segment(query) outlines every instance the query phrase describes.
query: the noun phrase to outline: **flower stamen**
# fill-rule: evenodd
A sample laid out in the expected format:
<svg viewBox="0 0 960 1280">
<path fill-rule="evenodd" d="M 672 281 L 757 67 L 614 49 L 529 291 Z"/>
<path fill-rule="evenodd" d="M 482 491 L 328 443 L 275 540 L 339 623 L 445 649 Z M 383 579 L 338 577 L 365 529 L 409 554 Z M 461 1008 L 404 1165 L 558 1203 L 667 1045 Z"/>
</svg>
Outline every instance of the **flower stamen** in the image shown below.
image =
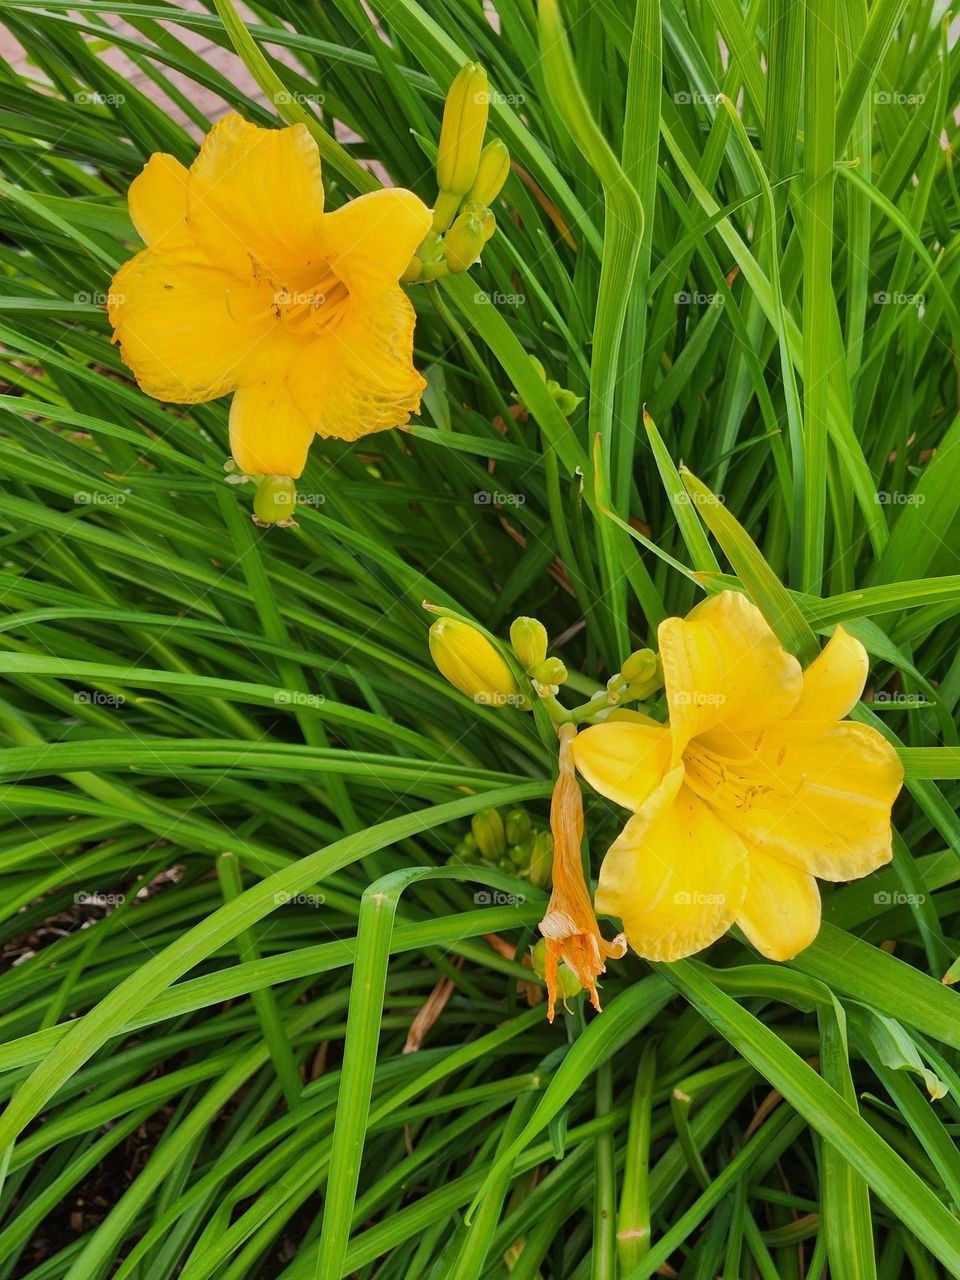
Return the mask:
<svg viewBox="0 0 960 1280">
<path fill-rule="evenodd" d="M 329 328 L 343 316 L 349 295 L 346 285 L 331 272 L 310 290 L 294 292 L 286 289 L 278 290 L 274 295 L 276 314 L 291 335 L 301 336 L 312 330 L 316 332 Z"/>
</svg>

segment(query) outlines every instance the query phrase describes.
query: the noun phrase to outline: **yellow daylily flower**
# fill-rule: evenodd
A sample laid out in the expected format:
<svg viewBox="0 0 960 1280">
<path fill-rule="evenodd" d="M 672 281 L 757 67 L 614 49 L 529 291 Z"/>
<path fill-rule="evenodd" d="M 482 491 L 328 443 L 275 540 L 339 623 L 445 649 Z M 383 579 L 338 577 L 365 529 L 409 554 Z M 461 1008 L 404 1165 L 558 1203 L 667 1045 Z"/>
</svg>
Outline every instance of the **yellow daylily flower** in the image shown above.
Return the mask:
<svg viewBox="0 0 960 1280">
<path fill-rule="evenodd" d="M 840 882 L 863 877 L 891 859 L 891 807 L 903 782 L 903 769 L 894 748 L 873 728 L 844 720 L 861 695 L 869 669 L 865 648 L 840 627 L 806 672 L 781 645 L 757 608 L 739 593 L 727 591 L 701 602 L 685 619 L 668 618 L 658 628 L 669 716 L 669 725 L 618 720 L 585 728 L 574 741 L 575 766 L 597 791 L 634 812 L 603 861 L 596 898 L 597 911 L 620 918 L 631 946 L 646 959 L 669 961 L 693 954 L 717 939 L 735 922 L 760 953 L 774 960 L 788 960 L 812 942 L 820 926 L 820 899 L 816 878 Z"/>
<path fill-rule="evenodd" d="M 169 154 L 154 154 L 130 187 L 128 211 L 147 248 L 122 266 L 112 282 L 109 314 L 122 357 L 147 395 L 178 403 L 200 403 L 235 392 L 229 419 L 231 451 L 240 469 L 250 475 L 300 476 L 313 435 L 350 439 L 405 423 L 418 409 L 425 382 L 411 363 L 415 311 L 397 282 L 432 223 L 430 210 L 410 191 L 388 188 L 358 198 L 326 214 L 318 148 L 305 125 L 263 130 L 230 113 L 212 128 L 189 170 Z"/>
</svg>

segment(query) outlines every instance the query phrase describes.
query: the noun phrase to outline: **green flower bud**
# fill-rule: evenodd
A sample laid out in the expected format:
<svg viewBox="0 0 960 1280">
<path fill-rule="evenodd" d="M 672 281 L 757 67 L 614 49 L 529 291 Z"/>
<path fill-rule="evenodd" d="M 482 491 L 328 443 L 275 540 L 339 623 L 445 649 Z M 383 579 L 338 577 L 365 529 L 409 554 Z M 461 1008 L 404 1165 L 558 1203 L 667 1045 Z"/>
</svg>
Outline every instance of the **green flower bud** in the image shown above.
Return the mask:
<svg viewBox="0 0 960 1280">
<path fill-rule="evenodd" d="M 505 826 L 506 838 L 508 845 L 517 845 L 524 841 L 530 836 L 532 828 L 529 816 L 524 809 L 518 808 L 510 811 L 507 816 Z"/>
<path fill-rule="evenodd" d="M 255 523 L 265 526 L 276 524 L 286 526 L 294 523 L 296 496 L 296 489 L 294 481 L 290 476 L 280 476 L 268 475 L 259 480 L 254 497 L 254 517 Z"/>
<path fill-rule="evenodd" d="M 506 841 L 503 821 L 497 809 L 481 810 L 473 816 L 471 823 L 472 832 L 483 858 L 489 862 L 496 862 L 506 855 Z"/>
<path fill-rule="evenodd" d="M 658 658 L 655 652 L 647 648 L 633 652 L 622 665 L 621 675 L 626 683 L 644 683 L 656 674 Z"/>
<path fill-rule="evenodd" d="M 510 642 L 520 664 L 526 672 L 545 660 L 547 650 L 548 636 L 545 627 L 536 618 L 522 616 L 515 619 L 510 628 Z"/>
<path fill-rule="evenodd" d="M 521 870 L 525 870 L 529 865 L 533 847 L 533 840 L 529 839 L 514 845 L 507 851 L 514 868 Z"/>
<path fill-rule="evenodd" d="M 553 836 L 549 830 L 542 830 L 537 832 L 534 838 L 529 867 L 529 876 L 531 883 L 537 887 L 544 888 L 550 883 L 553 860 Z"/>
<path fill-rule="evenodd" d="M 461 273 L 466 271 L 478 260 L 485 242 L 482 220 L 474 213 L 460 213 L 444 238 L 444 255 L 450 273 Z"/>
<path fill-rule="evenodd" d="M 663 684 L 662 670 L 658 656 L 650 648 L 633 652 L 624 663 L 622 669 L 607 681 L 607 687 L 613 701 L 643 701 Z"/>
<path fill-rule="evenodd" d="M 494 139 L 483 148 L 480 156 L 477 175 L 468 195 L 470 200 L 485 206 L 490 206 L 502 190 L 510 171 L 510 155 L 507 147 L 500 139 Z"/>
<path fill-rule="evenodd" d="M 545 659 L 532 667 L 530 671 L 531 678 L 544 685 L 561 685 L 566 681 L 568 673 L 562 661 L 556 657 L 551 657 Z"/>
<path fill-rule="evenodd" d="M 491 239 L 496 229 L 496 218 L 490 209 L 474 202 L 466 202 L 461 210 L 462 214 L 470 214 L 478 218 L 481 223 L 484 243 Z"/>
<path fill-rule="evenodd" d="M 461 197 L 469 192 L 477 177 L 487 120 L 489 97 L 486 72 L 478 63 L 468 62 L 461 68 L 448 90 L 444 110 L 438 150 L 437 167 L 438 186 L 441 192 Z"/>
<path fill-rule="evenodd" d="M 462 861 L 476 861 L 480 855 L 476 840 L 470 831 L 459 841 L 455 848 L 455 857 Z"/>
</svg>

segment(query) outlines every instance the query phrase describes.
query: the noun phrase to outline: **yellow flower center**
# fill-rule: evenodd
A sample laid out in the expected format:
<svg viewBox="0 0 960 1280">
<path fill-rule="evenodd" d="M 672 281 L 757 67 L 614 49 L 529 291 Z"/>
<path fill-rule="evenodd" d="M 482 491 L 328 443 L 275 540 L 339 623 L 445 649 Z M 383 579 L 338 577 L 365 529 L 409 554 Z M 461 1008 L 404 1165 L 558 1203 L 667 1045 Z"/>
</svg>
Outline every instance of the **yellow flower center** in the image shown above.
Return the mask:
<svg viewBox="0 0 960 1280">
<path fill-rule="evenodd" d="M 736 758 L 725 755 L 695 739 L 688 746 L 684 752 L 685 780 L 688 786 L 715 810 L 734 810 L 749 811 L 760 798 L 774 790 L 774 778 L 760 765 L 756 756 Z M 761 732 L 752 744 L 754 751 L 758 751 L 765 735 Z M 775 763 L 780 767 L 787 752 L 783 746 Z"/>
<path fill-rule="evenodd" d="M 304 291 L 278 290 L 274 298 L 277 317 L 289 332 L 311 336 L 335 325 L 342 319 L 349 299 L 349 294 L 345 284 L 330 272 L 309 289 Z"/>
<path fill-rule="evenodd" d="M 328 272 L 307 288 L 299 287 L 278 286 L 266 279 L 253 286 L 240 286 L 227 291 L 227 309 L 232 319 L 245 324 L 260 323 L 272 315 L 292 335 L 310 338 L 336 326 L 344 318 L 350 298 L 347 286 L 332 272 Z"/>
</svg>

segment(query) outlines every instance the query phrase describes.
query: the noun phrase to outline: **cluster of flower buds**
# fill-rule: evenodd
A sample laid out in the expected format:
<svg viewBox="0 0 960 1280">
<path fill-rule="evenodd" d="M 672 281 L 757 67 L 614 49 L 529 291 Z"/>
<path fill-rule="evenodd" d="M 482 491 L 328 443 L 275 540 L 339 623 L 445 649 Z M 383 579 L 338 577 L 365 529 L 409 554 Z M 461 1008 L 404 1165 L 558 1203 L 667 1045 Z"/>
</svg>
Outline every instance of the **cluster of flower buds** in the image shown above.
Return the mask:
<svg viewBox="0 0 960 1280">
<path fill-rule="evenodd" d="M 548 632 L 538 619 L 520 615 L 510 626 L 510 643 L 515 658 L 553 721 L 558 724 L 573 719 L 581 723 L 614 712 L 628 716 L 634 713 L 618 711 L 626 704 L 646 701 L 664 686 L 660 658 L 648 647 L 631 653 L 618 672 L 581 707 L 567 710 L 556 700 L 561 686 L 567 682 L 569 672 L 557 656 L 547 656 Z M 479 705 L 495 707 L 509 706 L 532 711 L 530 695 L 524 693 L 505 656 L 477 627 L 459 619 L 442 616 L 431 626 L 429 638 L 430 653 L 437 667 L 450 683 Z"/>
<path fill-rule="evenodd" d="M 530 700 L 522 691 L 505 658 L 478 628 L 458 619 L 443 615 L 432 625 L 429 635 L 429 647 L 434 663 L 449 682 L 479 705 L 500 707 L 511 706 L 531 710 Z M 522 616 L 515 619 L 510 628 L 511 645 L 518 663 L 530 680 L 536 693 L 543 699 L 553 700 L 568 677 L 565 665 L 558 657 L 547 657 L 548 637 L 545 627 L 536 618 Z"/>
<path fill-rule="evenodd" d="M 536 886 L 545 887 L 549 882 L 553 856 L 553 838 L 549 830 L 536 824 L 524 808 L 516 808 L 507 813 L 505 819 L 497 809 L 480 810 L 472 819 L 471 830 L 458 844 L 455 851 L 457 858 L 466 862 L 481 860 L 502 870 L 528 878 Z"/>
<path fill-rule="evenodd" d="M 555 697 L 561 685 L 566 682 L 568 673 L 562 661 L 555 657 L 547 657 L 548 636 L 543 624 L 534 618 L 522 616 L 515 619 L 510 629 L 511 644 L 519 662 L 530 679 L 537 693 L 542 697 Z"/>
<path fill-rule="evenodd" d="M 508 177 L 510 166 L 509 150 L 501 140 L 483 141 L 487 125 L 489 94 L 486 72 L 478 63 L 466 63 L 452 82 L 445 103 L 436 166 L 438 189 L 432 228 L 419 247 L 403 278 L 406 282 L 427 282 L 443 276 L 467 271 L 479 258 L 483 248 L 496 231 L 496 220 L 491 208 Z"/>
</svg>

